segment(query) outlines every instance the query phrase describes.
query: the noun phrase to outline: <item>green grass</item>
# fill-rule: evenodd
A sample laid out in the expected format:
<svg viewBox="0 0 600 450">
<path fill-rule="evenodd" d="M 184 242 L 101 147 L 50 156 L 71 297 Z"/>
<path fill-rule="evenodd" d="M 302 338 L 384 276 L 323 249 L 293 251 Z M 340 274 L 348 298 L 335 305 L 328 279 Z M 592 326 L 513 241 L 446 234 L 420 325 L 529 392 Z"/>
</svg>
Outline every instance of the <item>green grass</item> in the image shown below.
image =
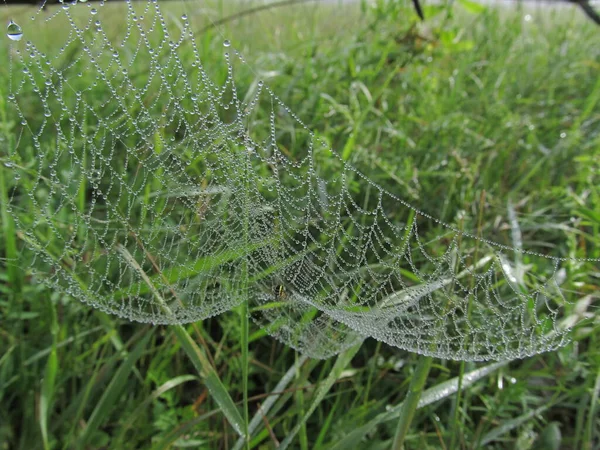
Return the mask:
<svg viewBox="0 0 600 450">
<path fill-rule="evenodd" d="M 247 306 L 186 327 L 150 327 L 106 315 L 42 285 L 17 261 L 25 239 L 11 218 L 18 205 L 8 210 L 12 171 L 0 163 L 0 445 L 0 449 L 63 448 L 233 448 L 240 437 L 233 427 L 256 430 L 241 446 L 274 449 L 276 440 L 292 448 L 390 448 L 396 435 L 406 448 L 600 448 L 600 348 L 597 305 L 600 270 L 593 262 L 568 262 L 563 287 L 575 303 L 566 314 L 592 314 L 574 333 L 573 342 L 555 352 L 503 364 L 489 365 L 433 359 L 430 368 L 420 356 L 369 340 L 327 361 L 305 360 L 247 322 Z M 527 249 L 573 258 L 600 258 L 600 32 L 575 9 L 533 10 L 530 23 L 522 19 L 526 11 L 486 10 L 475 13 L 456 8 L 452 18 L 433 5 L 425 13 L 431 20 L 417 27 L 413 10 L 391 3 L 362 14 L 358 5 L 308 5 L 277 9 L 241 19 L 222 30 L 256 70 L 239 73 L 242 92 L 262 77 L 307 125 L 377 183 L 435 217 L 510 246 L 510 198 Z M 19 137 L 5 101 L 10 76 L 6 65 L 0 65 L 0 159 L 4 159 Z M 217 78 L 222 75 L 222 36 L 211 29 L 199 37 L 208 71 Z M 164 6 L 175 18 L 185 11 L 198 29 L 210 22 L 192 2 Z M 31 10 L 1 8 L 0 19 L 10 14 L 25 27 Z M 352 185 L 360 202 L 369 203 L 366 187 L 356 178 Z M 393 220 L 411 221 L 408 210 L 402 209 Z M 260 404 L 267 412 L 252 424 Z M 6 62 L 6 46 L 1 45 L 0 56 Z M 440 229 L 423 230 L 431 238 Z M 330 161 L 319 159 L 325 173 Z M 237 9 L 233 4 L 222 5 L 225 11 Z M 139 289 L 151 290 L 151 279 Z M 216 19 L 218 6 L 209 11 Z M 112 25 L 118 32 L 118 16 Z"/>
</svg>

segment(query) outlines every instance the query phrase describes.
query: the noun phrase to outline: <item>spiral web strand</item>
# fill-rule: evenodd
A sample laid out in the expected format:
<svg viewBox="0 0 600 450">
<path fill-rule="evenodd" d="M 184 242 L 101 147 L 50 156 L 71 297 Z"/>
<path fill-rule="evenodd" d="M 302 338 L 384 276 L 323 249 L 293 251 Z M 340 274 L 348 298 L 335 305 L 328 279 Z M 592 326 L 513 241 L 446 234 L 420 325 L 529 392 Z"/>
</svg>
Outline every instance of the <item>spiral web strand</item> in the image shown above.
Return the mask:
<svg viewBox="0 0 600 450">
<path fill-rule="evenodd" d="M 24 263 L 54 288 L 103 311 L 136 321 L 158 324 L 178 324 L 206 319 L 248 300 L 253 320 L 270 334 L 311 357 L 326 358 L 369 336 L 403 349 L 444 358 L 478 360 L 523 357 L 559 347 L 567 341 L 568 333 L 557 324 L 567 302 L 556 279 L 562 260 L 501 245 L 462 232 L 418 210 L 369 180 L 316 137 L 262 81 L 240 90 L 233 74 L 249 70 L 242 57 L 225 41 L 222 71 L 204 65 L 189 22 L 184 15 L 176 27 L 155 1 L 140 4 L 70 4 L 33 17 L 23 40 L 12 39 L 10 100 L 20 130 L 2 160 L 14 173 L 9 205 L 25 245 Z M 117 11 L 127 15 L 127 27 L 115 37 L 104 28 Z M 515 252 L 541 271 L 535 276 L 508 257 Z M 399 208 L 408 212 L 401 224 L 391 218 Z M 369 189 L 368 198 L 354 189 L 358 181 Z M 63 34 L 44 35 L 48 23 Z M 425 236 L 424 229 L 443 231 L 438 237 Z"/>
</svg>

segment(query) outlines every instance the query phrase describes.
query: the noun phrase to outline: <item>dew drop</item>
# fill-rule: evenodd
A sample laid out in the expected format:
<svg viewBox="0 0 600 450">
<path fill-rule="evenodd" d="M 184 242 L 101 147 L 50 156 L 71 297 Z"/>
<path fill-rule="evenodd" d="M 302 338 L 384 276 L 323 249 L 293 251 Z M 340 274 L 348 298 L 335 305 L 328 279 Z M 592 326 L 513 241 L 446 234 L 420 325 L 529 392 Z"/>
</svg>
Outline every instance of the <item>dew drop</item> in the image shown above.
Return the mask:
<svg viewBox="0 0 600 450">
<path fill-rule="evenodd" d="M 223 44 L 226 47 L 230 47 L 231 45 L 231 44 L 230 40 L 225 40 L 224 39 Z"/>
<path fill-rule="evenodd" d="M 188 20 L 188 16 L 185 14 L 184 13 L 181 17 L 181 18 L 183 21 L 187 21 Z"/>
<path fill-rule="evenodd" d="M 8 25 L 7 28 L 7 34 L 8 38 L 14 41 L 19 41 L 23 37 L 23 33 L 22 29 L 18 24 L 11 20 Z"/>
<path fill-rule="evenodd" d="M 92 15 L 96 15 L 98 11 L 97 10 L 96 8 L 92 8 L 90 11 L 90 12 Z"/>
</svg>

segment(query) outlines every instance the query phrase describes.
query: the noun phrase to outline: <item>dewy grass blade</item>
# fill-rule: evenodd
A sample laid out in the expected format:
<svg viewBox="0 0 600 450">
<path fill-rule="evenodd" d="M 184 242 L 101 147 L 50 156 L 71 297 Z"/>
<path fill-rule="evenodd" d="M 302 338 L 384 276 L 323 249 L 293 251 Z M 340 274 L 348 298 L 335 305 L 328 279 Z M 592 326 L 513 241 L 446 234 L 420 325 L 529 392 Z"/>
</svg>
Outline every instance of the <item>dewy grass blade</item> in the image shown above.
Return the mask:
<svg viewBox="0 0 600 450">
<path fill-rule="evenodd" d="M 282 450 L 287 449 L 304 423 L 305 423 L 312 414 L 344 370 L 361 347 L 362 342 L 339 354 L 334 365 L 334 366 L 326 379 L 318 388 L 309 408 L 301 420 L 286 437 L 279 447 Z"/>
</svg>

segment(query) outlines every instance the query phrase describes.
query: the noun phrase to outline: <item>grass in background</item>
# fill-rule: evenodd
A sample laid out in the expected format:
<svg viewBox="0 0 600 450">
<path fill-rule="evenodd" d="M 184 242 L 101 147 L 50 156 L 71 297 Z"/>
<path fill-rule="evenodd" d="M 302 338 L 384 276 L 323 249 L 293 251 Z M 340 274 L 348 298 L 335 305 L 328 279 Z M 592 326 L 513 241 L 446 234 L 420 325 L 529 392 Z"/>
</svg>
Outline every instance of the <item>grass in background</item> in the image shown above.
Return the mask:
<svg viewBox="0 0 600 450">
<path fill-rule="evenodd" d="M 381 185 L 435 216 L 496 240 L 510 224 L 507 201 L 510 197 L 526 247 L 573 257 L 600 257 L 600 168 L 600 32 L 573 9 L 524 11 L 489 10 L 467 3 L 450 18 L 441 6 L 430 6 L 425 14 L 433 19 L 417 27 L 413 10 L 391 1 L 361 13 L 359 4 L 304 5 L 270 11 L 236 21 L 220 35 L 213 28 L 201 36 L 206 66 L 220 66 L 223 34 L 245 55 L 256 72 L 239 80 L 241 91 L 262 77 L 307 125 Z M 22 244 L 4 202 L 11 171 L 1 166 L 2 236 L 0 247 L 0 297 L 0 448 L 165 448 L 173 447 L 232 448 L 238 438 L 182 348 L 179 329 L 133 324 L 111 317 L 31 282 L 27 273 L 12 262 Z M 447 383 L 426 393 L 425 399 L 436 399 L 418 410 L 406 435 L 405 448 L 446 448 L 452 443 L 459 448 L 596 448 L 599 444 L 598 394 L 600 390 L 600 359 L 597 318 L 579 328 L 573 343 L 558 351 L 482 371 L 483 380 L 468 386 L 459 402 L 454 395 L 460 363 L 434 359 L 425 388 Z M 389 448 L 396 432 L 398 406 L 405 399 L 419 357 L 367 339 L 349 363 L 342 357 L 326 361 L 306 361 L 256 328 L 249 329 L 248 403 L 250 416 L 275 397 L 250 442 L 252 448 L 271 448 L 296 432 L 291 448 Z M 242 323 L 233 312 L 188 327 L 188 332 L 206 346 L 218 374 L 240 410 L 244 399 Z M 598 299 L 599 270 L 590 263 L 569 263 L 564 288 L 581 298 L 570 313 L 581 316 Z M 10 121 L 5 102 L 9 68 L 0 67 L 0 157 L 13 142 L 16 124 Z M 174 19 L 184 11 L 199 28 L 210 23 L 195 1 L 164 6 Z M 240 7 L 224 3 L 208 11 L 214 18 Z M 22 9 L 14 13 L 25 29 L 31 10 Z M 565 238 L 565 228 L 581 230 L 578 238 Z M 467 363 L 463 368 L 468 373 L 485 365 Z M 355 439 L 339 442 L 352 431 Z M 395 220 L 406 220 L 401 210 Z M 119 31 L 118 16 L 112 25 Z M 2 60 L 8 60 L 2 45 Z"/>
</svg>

